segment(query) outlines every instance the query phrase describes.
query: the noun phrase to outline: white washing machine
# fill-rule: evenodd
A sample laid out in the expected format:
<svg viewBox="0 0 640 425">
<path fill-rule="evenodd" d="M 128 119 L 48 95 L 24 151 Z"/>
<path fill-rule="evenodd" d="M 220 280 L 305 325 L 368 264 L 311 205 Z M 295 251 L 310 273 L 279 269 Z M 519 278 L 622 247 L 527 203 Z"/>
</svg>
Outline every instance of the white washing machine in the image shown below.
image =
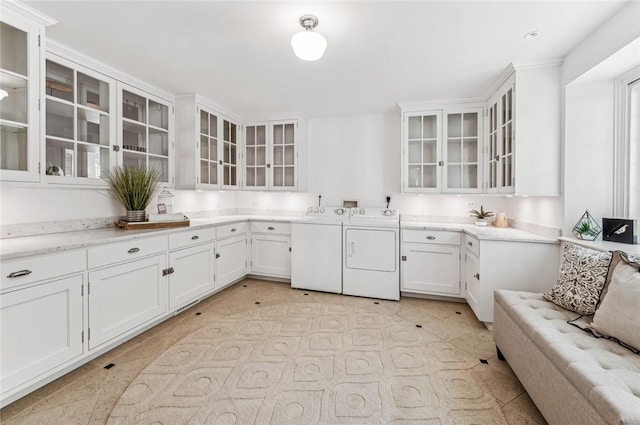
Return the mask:
<svg viewBox="0 0 640 425">
<path fill-rule="evenodd" d="M 377 208 L 350 208 L 349 219 L 343 226 L 343 294 L 393 300 L 400 300 L 399 259 L 399 220 L 397 211 L 393 210 Z"/>
<path fill-rule="evenodd" d="M 341 207 L 309 207 L 304 217 L 293 221 L 291 232 L 292 243 L 291 262 L 291 287 L 325 292 L 342 293 L 342 226 L 344 221 L 348 219 L 349 210 Z"/>
</svg>

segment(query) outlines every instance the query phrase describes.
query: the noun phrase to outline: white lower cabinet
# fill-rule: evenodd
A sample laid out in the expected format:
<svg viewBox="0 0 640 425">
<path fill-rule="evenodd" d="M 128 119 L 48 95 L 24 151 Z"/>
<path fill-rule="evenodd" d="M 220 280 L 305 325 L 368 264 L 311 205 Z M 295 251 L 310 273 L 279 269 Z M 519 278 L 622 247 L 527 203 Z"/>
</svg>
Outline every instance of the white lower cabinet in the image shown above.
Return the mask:
<svg viewBox="0 0 640 425">
<path fill-rule="evenodd" d="M 252 235 L 252 241 L 251 245 L 252 251 L 251 273 L 276 277 L 287 278 L 291 278 L 291 237 L 279 235 Z"/>
<path fill-rule="evenodd" d="M 482 297 L 480 292 L 481 288 L 480 281 L 480 265 L 478 257 L 469 250 L 466 251 L 465 258 L 465 296 L 468 303 L 476 315 L 481 314 L 480 301 Z"/>
<path fill-rule="evenodd" d="M 166 253 L 161 253 L 150 257 L 89 272 L 88 312 L 89 349 L 94 349 L 111 340 L 116 338 L 153 319 L 160 316 L 168 310 L 168 292 L 167 288 L 168 276 L 162 274 L 167 268 Z"/>
<path fill-rule="evenodd" d="M 178 309 L 196 300 L 202 295 L 214 289 L 214 273 L 215 255 L 213 242 L 179 250 L 169 252 L 169 307 L 171 310 Z"/>
<path fill-rule="evenodd" d="M 36 286 L 5 293 L 0 296 L 0 318 L 2 341 L 0 352 L 0 387 L 3 394 L 17 388 L 78 357 L 83 354 L 83 307 L 82 296 L 83 275 L 78 275 L 42 283 Z"/>
<path fill-rule="evenodd" d="M 460 261 L 460 234 L 456 232 L 448 232 L 417 229 L 403 229 L 401 287 L 402 292 L 446 296 L 461 296 Z"/>
<path fill-rule="evenodd" d="M 216 289 L 223 287 L 247 274 L 247 234 L 239 236 L 216 241 L 215 268 L 216 272 L 215 285 Z"/>
</svg>

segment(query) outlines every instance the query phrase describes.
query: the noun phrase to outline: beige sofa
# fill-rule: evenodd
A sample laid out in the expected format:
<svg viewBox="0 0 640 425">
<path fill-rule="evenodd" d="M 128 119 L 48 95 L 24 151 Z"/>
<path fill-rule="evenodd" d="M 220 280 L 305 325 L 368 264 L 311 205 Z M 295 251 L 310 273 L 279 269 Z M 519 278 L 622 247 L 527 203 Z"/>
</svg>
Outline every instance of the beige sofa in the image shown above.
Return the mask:
<svg viewBox="0 0 640 425">
<path fill-rule="evenodd" d="M 640 425 L 640 356 L 607 339 L 599 339 L 567 322 L 578 315 L 543 299 L 542 294 L 502 290 L 494 292 L 495 306 L 493 336 L 500 356 L 505 358 L 543 415 L 550 425 L 588 425 L 609 424 Z"/>
</svg>

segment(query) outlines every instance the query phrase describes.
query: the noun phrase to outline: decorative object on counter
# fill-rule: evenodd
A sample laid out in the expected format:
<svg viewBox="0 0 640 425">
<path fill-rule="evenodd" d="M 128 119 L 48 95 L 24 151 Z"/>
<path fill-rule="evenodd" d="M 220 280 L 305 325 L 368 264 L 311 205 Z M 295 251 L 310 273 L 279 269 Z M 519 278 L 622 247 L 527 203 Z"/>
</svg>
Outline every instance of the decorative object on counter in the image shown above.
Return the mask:
<svg viewBox="0 0 640 425">
<path fill-rule="evenodd" d="M 587 209 L 585 212 L 573 228 L 572 233 L 577 239 L 592 241 L 600 234 L 602 229 L 588 211 Z"/>
<path fill-rule="evenodd" d="M 486 211 L 483 209 L 483 205 L 481 205 L 480 210 L 473 210 L 475 209 L 470 210 L 471 216 L 476 218 L 475 224 L 478 226 L 487 226 L 489 222 L 485 219 L 492 217 L 494 215 L 492 211 Z"/>
<path fill-rule="evenodd" d="M 159 189 L 160 172 L 155 169 L 142 166 L 138 167 L 128 166 L 121 167 L 117 166 L 107 172 L 105 179 L 108 183 L 115 197 L 123 206 L 126 210 L 125 222 L 141 222 L 146 221 L 146 208 Z"/>
<path fill-rule="evenodd" d="M 496 216 L 495 223 L 495 227 L 501 228 L 505 228 L 509 227 L 508 219 L 505 212 L 498 212 Z"/>
<path fill-rule="evenodd" d="M 59 176 L 63 176 L 65 175 L 63 170 L 58 166 L 51 163 L 50 163 L 46 170 L 46 175 Z"/>
<path fill-rule="evenodd" d="M 173 214 L 173 207 L 174 195 L 168 190 L 166 186 L 165 186 L 158 196 L 158 202 L 157 206 L 158 210 L 158 214 Z"/>
<path fill-rule="evenodd" d="M 631 244 L 638 244 L 637 231 L 637 224 L 636 220 L 631 219 L 603 218 L 602 223 L 603 241 Z"/>
<path fill-rule="evenodd" d="M 190 221 L 187 216 L 183 216 L 182 220 L 176 221 L 154 221 L 132 222 L 120 219 L 116 222 L 116 226 L 125 230 L 140 230 L 163 229 L 186 227 L 190 227 Z"/>
</svg>

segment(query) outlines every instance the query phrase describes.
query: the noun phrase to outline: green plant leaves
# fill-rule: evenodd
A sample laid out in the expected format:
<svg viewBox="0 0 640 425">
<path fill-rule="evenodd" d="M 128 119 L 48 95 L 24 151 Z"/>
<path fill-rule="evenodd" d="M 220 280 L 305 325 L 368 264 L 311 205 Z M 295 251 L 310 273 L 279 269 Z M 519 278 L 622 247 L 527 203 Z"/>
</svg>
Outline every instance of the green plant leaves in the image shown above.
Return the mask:
<svg viewBox="0 0 640 425">
<path fill-rule="evenodd" d="M 108 183 L 116 199 L 124 206 L 127 211 L 137 211 L 146 209 L 151 200 L 160 189 L 160 171 L 152 168 L 127 166 L 123 167 L 117 166 L 106 173 L 105 179 Z"/>
</svg>

